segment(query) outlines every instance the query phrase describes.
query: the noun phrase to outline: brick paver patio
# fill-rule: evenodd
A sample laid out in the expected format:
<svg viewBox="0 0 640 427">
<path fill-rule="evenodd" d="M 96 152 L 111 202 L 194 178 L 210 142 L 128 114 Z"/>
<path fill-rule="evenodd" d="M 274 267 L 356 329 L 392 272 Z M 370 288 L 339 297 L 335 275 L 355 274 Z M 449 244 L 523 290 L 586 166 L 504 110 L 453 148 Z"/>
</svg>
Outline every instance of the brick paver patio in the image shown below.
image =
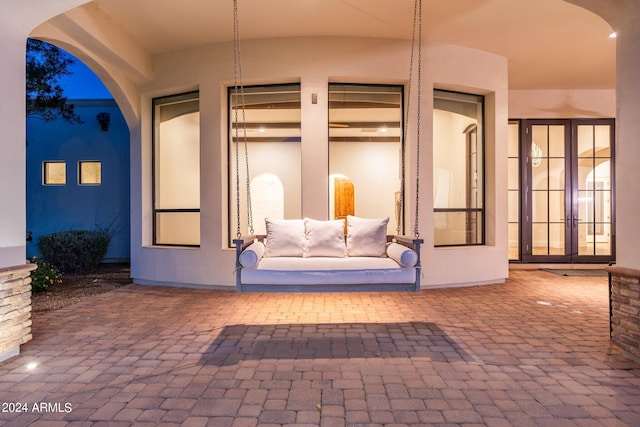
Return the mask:
<svg viewBox="0 0 640 427">
<path fill-rule="evenodd" d="M 564 277 L 542 272 L 511 271 L 512 278 L 504 285 L 422 291 L 418 293 L 238 294 L 233 292 L 150 287 L 131 285 L 55 312 L 35 316 L 32 341 L 22 348 L 22 355 L 0 364 L 0 425 L 86 426 L 173 425 L 200 426 L 403 426 L 407 425 L 516 426 L 640 426 L 640 364 L 628 361 L 609 340 L 607 278 Z"/>
</svg>

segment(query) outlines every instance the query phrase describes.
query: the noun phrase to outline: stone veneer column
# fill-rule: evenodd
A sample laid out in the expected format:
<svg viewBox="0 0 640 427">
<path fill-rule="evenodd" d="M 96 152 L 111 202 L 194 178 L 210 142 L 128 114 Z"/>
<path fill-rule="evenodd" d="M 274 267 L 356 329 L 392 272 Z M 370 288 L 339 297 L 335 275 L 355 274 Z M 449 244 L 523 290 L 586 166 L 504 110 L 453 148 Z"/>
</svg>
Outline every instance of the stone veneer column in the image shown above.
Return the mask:
<svg viewBox="0 0 640 427">
<path fill-rule="evenodd" d="M 31 283 L 30 272 L 36 268 L 36 264 L 24 264 L 26 265 L 4 268 L 0 269 L 0 362 L 19 354 L 21 345 L 31 340 Z"/>
<path fill-rule="evenodd" d="M 613 266 L 607 268 L 611 276 L 611 338 L 614 343 L 623 349 L 627 358 L 640 361 L 640 271 L 636 270 Z"/>
</svg>

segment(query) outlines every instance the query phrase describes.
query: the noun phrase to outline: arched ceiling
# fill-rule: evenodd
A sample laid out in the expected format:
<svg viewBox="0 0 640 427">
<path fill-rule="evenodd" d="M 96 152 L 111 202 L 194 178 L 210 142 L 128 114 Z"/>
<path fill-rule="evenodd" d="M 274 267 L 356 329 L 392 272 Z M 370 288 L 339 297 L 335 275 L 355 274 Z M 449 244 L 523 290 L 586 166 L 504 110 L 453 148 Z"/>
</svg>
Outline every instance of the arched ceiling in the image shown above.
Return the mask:
<svg viewBox="0 0 640 427">
<path fill-rule="evenodd" d="M 615 87 L 615 40 L 607 37 L 613 30 L 603 19 L 589 11 L 563 0 L 423 0 L 424 36 L 429 40 L 466 46 L 502 55 L 509 59 L 509 88 L 513 90 L 576 89 L 611 89 Z M 96 0 L 50 21 L 56 30 L 82 39 L 84 31 L 94 39 L 93 49 L 121 55 L 121 66 L 138 67 L 137 72 L 144 74 L 152 56 L 175 50 L 232 40 L 233 0 Z M 343 36 L 410 39 L 414 2 L 407 0 L 238 0 L 240 31 L 242 39 L 319 36 Z M 106 27 L 116 28 L 120 35 L 117 41 L 108 41 Z M 103 30 L 87 28 L 96 25 Z M 135 57 L 139 65 L 131 64 Z"/>
</svg>

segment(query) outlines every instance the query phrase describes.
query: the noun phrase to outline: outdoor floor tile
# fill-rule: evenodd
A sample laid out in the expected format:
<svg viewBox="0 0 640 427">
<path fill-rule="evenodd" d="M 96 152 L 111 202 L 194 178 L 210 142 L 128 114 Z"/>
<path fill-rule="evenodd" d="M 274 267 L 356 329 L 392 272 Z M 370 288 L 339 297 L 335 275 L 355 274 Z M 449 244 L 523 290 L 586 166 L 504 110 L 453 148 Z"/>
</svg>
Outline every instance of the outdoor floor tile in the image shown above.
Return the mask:
<svg viewBox="0 0 640 427">
<path fill-rule="evenodd" d="M 624 358 L 621 350 L 609 342 L 607 277 L 565 277 L 538 271 L 515 270 L 505 284 L 460 288 L 423 290 L 417 293 L 269 293 L 241 294 L 237 292 L 129 285 L 53 312 L 33 315 L 33 340 L 21 347 L 21 354 L 0 364 L 0 426 L 42 425 L 47 426 L 160 426 L 164 425 L 253 427 L 284 426 L 421 426 L 428 425 L 511 426 L 640 426 L 640 364 Z M 15 403 L 26 409 L 18 412 Z"/>
</svg>

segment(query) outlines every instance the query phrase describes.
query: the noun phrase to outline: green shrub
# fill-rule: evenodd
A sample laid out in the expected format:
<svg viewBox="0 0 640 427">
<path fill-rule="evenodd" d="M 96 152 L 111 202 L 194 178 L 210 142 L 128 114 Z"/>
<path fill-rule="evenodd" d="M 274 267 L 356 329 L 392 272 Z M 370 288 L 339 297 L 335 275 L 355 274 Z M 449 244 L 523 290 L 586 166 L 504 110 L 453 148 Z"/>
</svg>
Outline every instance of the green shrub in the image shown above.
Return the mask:
<svg viewBox="0 0 640 427">
<path fill-rule="evenodd" d="M 94 271 L 107 253 L 108 247 L 111 240 L 111 236 L 108 232 L 100 230 L 89 231 L 87 230 L 72 230 L 42 235 L 39 240 L 38 245 L 41 254 L 44 259 L 57 268 L 63 273 L 78 273 L 82 274 Z"/>
<path fill-rule="evenodd" d="M 46 291 L 51 286 L 62 283 L 62 276 L 56 268 L 34 257 L 31 261 L 37 265 L 36 269 L 31 271 L 31 284 L 33 293 L 38 293 Z"/>
</svg>

